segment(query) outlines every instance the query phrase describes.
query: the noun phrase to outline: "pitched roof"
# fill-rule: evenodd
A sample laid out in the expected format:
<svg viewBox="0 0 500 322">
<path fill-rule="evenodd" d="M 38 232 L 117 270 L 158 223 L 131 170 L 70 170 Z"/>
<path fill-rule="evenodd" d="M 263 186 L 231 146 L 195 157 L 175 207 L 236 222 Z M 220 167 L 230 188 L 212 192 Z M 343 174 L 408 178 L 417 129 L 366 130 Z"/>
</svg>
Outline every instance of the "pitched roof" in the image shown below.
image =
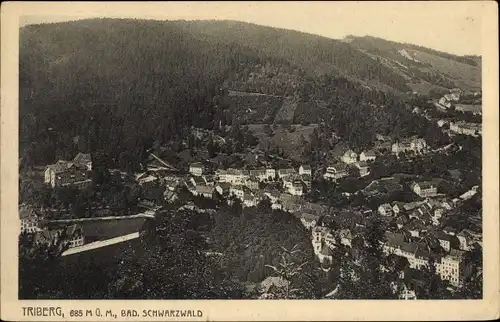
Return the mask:
<svg viewBox="0 0 500 322">
<path fill-rule="evenodd" d="M 369 150 L 361 152 L 367 157 L 375 157 L 376 155 L 374 150 Z"/>
<path fill-rule="evenodd" d="M 358 161 L 360 162 L 356 162 L 355 165 L 356 167 L 360 168 L 364 168 L 368 167 L 368 165 L 366 161 Z"/>
<path fill-rule="evenodd" d="M 341 231 L 340 229 L 339 236 L 341 238 L 352 239 L 352 234 L 350 230 L 351 229 L 342 229 Z"/>
<path fill-rule="evenodd" d="M 290 282 L 286 280 L 281 277 L 271 276 L 270 276 L 260 283 L 260 287 L 262 288 L 263 293 L 267 293 L 271 287 L 282 288 L 286 288 L 289 283 Z"/>
<path fill-rule="evenodd" d="M 231 184 L 224 182 L 220 182 L 216 185 L 222 188 L 223 190 L 227 190 L 230 189 L 231 185 Z"/>
<path fill-rule="evenodd" d="M 295 169 L 293 168 L 282 168 L 278 169 L 278 175 L 284 174 L 288 174 L 295 173 Z"/>
<path fill-rule="evenodd" d="M 209 186 L 205 185 L 197 185 L 195 190 L 196 190 L 197 193 L 207 194 L 208 192 L 209 194 L 213 193 L 213 188 Z"/>
<path fill-rule="evenodd" d="M 327 256 L 332 256 L 333 254 L 332 250 L 328 247 L 323 247 L 321 251 L 320 252 L 322 255 Z"/>
<path fill-rule="evenodd" d="M 266 169 L 252 169 L 254 170 L 249 170 L 249 175 L 252 176 L 261 176 L 266 175 Z"/>
<path fill-rule="evenodd" d="M 386 203 L 381 205 L 378 207 L 382 207 L 385 211 L 392 211 L 392 208 L 390 204 L 388 203 Z"/>
<path fill-rule="evenodd" d="M 302 219 L 305 221 L 310 222 L 314 221 L 318 221 L 320 217 L 319 215 L 308 213 L 302 213 L 301 218 Z"/>
<path fill-rule="evenodd" d="M 400 234 L 401 233 L 396 233 L 388 231 L 385 232 L 385 236 L 387 239 L 387 244 L 389 244 L 391 246 L 400 246 L 404 244 L 405 242 L 405 240 L 404 235 Z"/>
<path fill-rule="evenodd" d="M 427 189 L 435 187 L 435 185 L 430 181 L 424 181 L 423 182 L 419 182 L 415 183 L 418 184 L 421 189 Z"/>
<path fill-rule="evenodd" d="M 421 204 L 423 203 L 420 202 L 412 202 L 404 204 L 404 206 L 403 206 L 406 211 L 409 211 L 414 209 L 420 205 Z"/>
<path fill-rule="evenodd" d="M 307 164 L 305 165 L 301 165 L 304 170 L 311 170 L 311 166 Z"/>
<path fill-rule="evenodd" d="M 78 224 L 73 224 L 66 227 L 66 232 L 65 230 L 66 236 L 71 237 L 76 233 L 81 234 L 83 234 L 83 228 Z"/>
<path fill-rule="evenodd" d="M 36 215 L 32 207 L 25 205 L 21 205 L 19 208 L 19 216 L 21 220 L 24 219 L 26 219 L 30 217 L 36 217 Z"/>
<path fill-rule="evenodd" d="M 464 251 L 452 248 L 451 247 L 449 254 L 449 256 L 455 259 L 461 260 L 463 257 L 465 253 Z"/>
<path fill-rule="evenodd" d="M 55 163 L 56 164 L 50 165 L 49 165 L 46 167 L 51 169 L 57 174 L 64 172 L 73 166 L 74 164 L 73 162 L 63 161 L 65 160 L 60 160 Z"/>
<path fill-rule="evenodd" d="M 414 243 L 406 243 L 406 242 L 401 245 L 401 250 L 411 253 L 415 253 L 418 249 L 418 245 Z"/>
<path fill-rule="evenodd" d="M 344 163 L 336 163 L 329 165 L 327 168 L 327 172 L 332 172 L 330 171 L 339 172 L 346 171 L 348 168 L 348 166 Z"/>
<path fill-rule="evenodd" d="M 172 200 L 177 198 L 177 194 L 174 192 L 167 189 L 168 190 L 165 190 L 164 194 L 164 198 L 168 200 Z"/>
<path fill-rule="evenodd" d="M 202 177 L 195 176 L 191 177 L 193 181 L 194 181 L 196 185 L 202 185 L 206 184 L 206 180 Z"/>
<path fill-rule="evenodd" d="M 243 199 L 246 200 L 251 201 L 249 200 L 254 200 L 256 199 L 254 195 L 251 193 L 245 192 L 244 195 Z"/>
<path fill-rule="evenodd" d="M 74 163 L 80 166 L 86 166 L 87 161 L 88 162 L 91 162 L 91 154 L 78 153 L 73 160 Z"/>
</svg>

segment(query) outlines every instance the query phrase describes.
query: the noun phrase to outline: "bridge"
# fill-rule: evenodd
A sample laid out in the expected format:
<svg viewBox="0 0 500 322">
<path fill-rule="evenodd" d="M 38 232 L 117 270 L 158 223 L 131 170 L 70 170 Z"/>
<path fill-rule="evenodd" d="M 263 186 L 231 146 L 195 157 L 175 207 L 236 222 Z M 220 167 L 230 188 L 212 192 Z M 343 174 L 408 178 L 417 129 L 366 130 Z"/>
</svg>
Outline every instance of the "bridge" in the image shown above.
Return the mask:
<svg viewBox="0 0 500 322">
<path fill-rule="evenodd" d="M 149 210 L 142 213 L 137 214 L 133 215 L 121 216 L 117 216 L 95 217 L 90 217 L 70 219 L 66 219 L 52 220 L 48 221 L 48 223 L 73 223 L 93 221 L 119 220 L 131 219 L 138 218 L 155 219 L 155 211 L 151 210 Z"/>
</svg>

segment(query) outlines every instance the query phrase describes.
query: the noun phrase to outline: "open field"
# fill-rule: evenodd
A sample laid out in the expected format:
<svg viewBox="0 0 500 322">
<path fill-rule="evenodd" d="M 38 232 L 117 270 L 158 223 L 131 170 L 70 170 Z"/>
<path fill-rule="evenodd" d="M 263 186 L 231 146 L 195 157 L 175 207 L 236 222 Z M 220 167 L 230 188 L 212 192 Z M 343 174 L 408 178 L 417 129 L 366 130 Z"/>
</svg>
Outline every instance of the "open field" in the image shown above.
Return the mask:
<svg viewBox="0 0 500 322">
<path fill-rule="evenodd" d="M 272 150 L 277 146 L 284 151 L 285 155 L 289 156 L 293 159 L 300 160 L 304 147 L 303 137 L 306 141 L 310 141 L 310 137 L 317 125 L 315 124 L 305 126 L 301 125 L 290 125 L 294 130 L 291 132 L 282 126 L 276 125 L 272 136 L 269 136 L 265 131 L 265 124 L 248 124 L 249 128 L 259 140 L 258 148 L 265 151 L 266 149 Z"/>
</svg>

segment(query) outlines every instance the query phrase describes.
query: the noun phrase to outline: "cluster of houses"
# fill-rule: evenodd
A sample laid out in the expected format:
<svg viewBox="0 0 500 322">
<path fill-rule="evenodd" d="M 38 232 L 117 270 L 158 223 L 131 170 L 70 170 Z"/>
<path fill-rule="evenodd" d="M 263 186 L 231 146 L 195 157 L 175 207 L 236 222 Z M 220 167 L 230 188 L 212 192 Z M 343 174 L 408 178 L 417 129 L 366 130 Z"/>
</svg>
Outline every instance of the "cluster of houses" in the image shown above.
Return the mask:
<svg viewBox="0 0 500 322">
<path fill-rule="evenodd" d="M 28 234 L 32 235 L 34 244 L 39 246 L 43 245 L 50 246 L 59 245 L 62 247 L 67 245 L 70 248 L 84 245 L 85 240 L 82 228 L 79 225 L 75 224 L 70 225 L 64 228 L 54 229 L 49 229 L 43 225 L 42 221 L 39 216 L 32 207 L 22 204 L 19 208 L 20 230 L 21 234 Z"/>
<path fill-rule="evenodd" d="M 455 133 L 460 134 L 477 137 L 482 135 L 482 124 L 480 123 L 474 123 L 462 121 L 459 121 L 455 122 L 450 122 L 450 131 L 454 132 Z"/>
<path fill-rule="evenodd" d="M 212 198 L 214 191 L 224 197 L 234 197 L 240 200 L 245 207 L 255 206 L 264 198 L 276 200 L 273 196 L 273 191 L 278 192 L 284 191 L 291 196 L 301 196 L 310 189 L 311 183 L 311 167 L 307 165 L 301 165 L 298 170 L 288 167 L 275 169 L 271 168 L 265 168 L 245 170 L 232 168 L 226 169 L 218 169 L 214 175 L 204 175 L 204 169 L 202 163 L 194 163 L 190 165 L 189 170 L 191 177 L 186 183 L 189 191 L 194 195 L 201 195 L 208 198 Z M 266 192 L 265 189 L 260 189 L 263 183 L 267 185 L 271 185 L 273 188 Z"/>
<path fill-rule="evenodd" d="M 437 107 L 442 109 L 446 109 L 451 108 L 452 104 L 459 101 L 462 93 L 460 89 L 452 89 L 450 93 L 446 94 L 438 100 Z"/>
<path fill-rule="evenodd" d="M 359 155 L 349 148 L 339 159 L 338 161 L 331 164 L 327 166 L 323 175 L 324 179 L 334 181 L 348 176 L 354 171 L 361 177 L 368 175 L 370 172 L 370 170 L 368 162 L 376 159 L 376 154 L 374 150 L 369 150 L 361 152 Z"/>
<path fill-rule="evenodd" d="M 445 197 L 436 197 L 435 188 L 430 182 L 413 184 L 414 192 L 426 198 L 425 200 L 405 203 L 401 202 L 384 203 L 379 206 L 376 212 L 369 210 L 346 210 L 324 216 L 318 216 L 304 215 L 303 222 L 305 227 L 311 230 L 311 240 L 315 254 L 321 263 L 333 261 L 333 249 L 340 246 L 352 249 L 365 246 L 365 242 L 363 238 L 370 216 L 379 216 L 388 224 L 385 239 L 382 243 L 384 252 L 388 255 L 392 254 L 406 259 L 411 269 L 420 270 L 429 263 L 431 256 L 435 259 L 436 272 L 443 280 L 447 280 L 452 286 L 459 287 L 464 278 L 468 275 L 472 263 L 466 261 L 464 256 L 465 252 L 482 247 L 482 233 L 469 227 L 465 229 L 447 226 L 445 219 L 452 218 L 461 202 L 468 199 L 476 192 L 478 187 L 474 187 L 457 199 L 449 200 Z M 326 222 L 326 217 L 333 217 L 337 224 L 333 230 Z"/>
<path fill-rule="evenodd" d="M 450 93 L 446 94 L 442 97 L 439 100 L 435 105 L 438 109 L 445 110 L 449 109 L 453 106 L 455 106 L 455 110 L 466 113 L 471 113 L 474 115 L 482 115 L 482 108 L 480 104 L 457 104 L 460 100 L 462 93 L 460 89 L 451 89 Z M 473 97 L 481 96 L 481 93 L 475 92 Z"/>
<path fill-rule="evenodd" d="M 401 153 L 406 152 L 404 153 L 412 152 L 416 154 L 421 154 L 428 151 L 429 147 L 424 139 L 416 137 L 413 137 L 397 141 L 392 144 L 390 138 L 378 135 L 376 144 L 374 149 L 362 151 L 359 155 L 351 149 L 349 149 L 335 162 L 327 166 L 323 175 L 324 179 L 334 181 L 348 176 L 352 173 L 355 173 L 361 177 L 366 176 L 370 174 L 370 167 L 369 163 L 377 159 L 377 154 L 376 150 L 387 149 L 397 156 Z"/>
<path fill-rule="evenodd" d="M 72 161 L 59 160 L 54 164 L 46 166 L 44 174 L 44 182 L 53 188 L 58 187 L 75 187 L 79 189 L 82 189 L 89 186 L 92 181 L 88 172 L 92 170 L 92 160 L 90 154 L 78 153 Z"/>
<path fill-rule="evenodd" d="M 391 151 L 396 155 L 403 152 L 407 152 L 422 153 L 426 152 L 429 148 L 425 140 L 421 138 L 413 137 L 411 138 L 405 139 L 398 141 L 393 144 L 392 143 Z"/>
</svg>

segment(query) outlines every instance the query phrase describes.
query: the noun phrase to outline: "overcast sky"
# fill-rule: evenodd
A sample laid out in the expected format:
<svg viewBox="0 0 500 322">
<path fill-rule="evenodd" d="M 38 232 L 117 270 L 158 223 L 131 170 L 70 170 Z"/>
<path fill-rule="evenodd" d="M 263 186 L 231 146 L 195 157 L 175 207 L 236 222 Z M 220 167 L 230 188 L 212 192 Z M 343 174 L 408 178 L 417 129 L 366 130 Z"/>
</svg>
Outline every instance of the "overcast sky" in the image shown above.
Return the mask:
<svg viewBox="0 0 500 322">
<path fill-rule="evenodd" d="M 74 20 L 92 17 L 137 18 L 147 18 L 163 20 L 176 20 L 223 19 L 244 21 L 258 24 L 302 31 L 338 39 L 350 34 L 358 36 L 370 35 L 400 42 L 406 42 L 460 55 L 481 53 L 481 19 L 477 13 L 478 3 L 462 1 L 458 2 L 367 2 L 305 2 L 298 2 L 177 2 L 160 3 L 156 2 L 142 3 L 84 3 L 60 4 L 66 7 L 54 7 L 58 4 L 22 11 L 27 14 L 20 19 L 20 25 L 38 23 Z"/>
</svg>

